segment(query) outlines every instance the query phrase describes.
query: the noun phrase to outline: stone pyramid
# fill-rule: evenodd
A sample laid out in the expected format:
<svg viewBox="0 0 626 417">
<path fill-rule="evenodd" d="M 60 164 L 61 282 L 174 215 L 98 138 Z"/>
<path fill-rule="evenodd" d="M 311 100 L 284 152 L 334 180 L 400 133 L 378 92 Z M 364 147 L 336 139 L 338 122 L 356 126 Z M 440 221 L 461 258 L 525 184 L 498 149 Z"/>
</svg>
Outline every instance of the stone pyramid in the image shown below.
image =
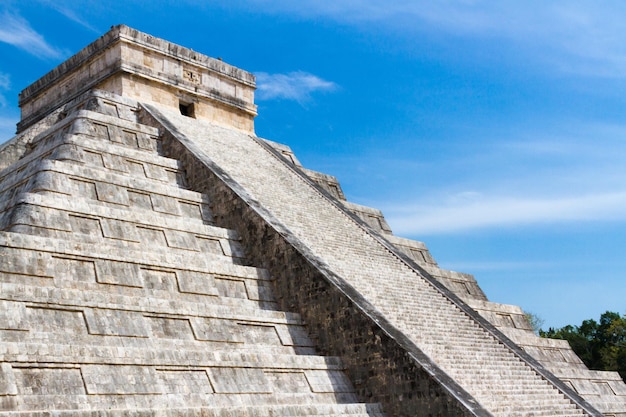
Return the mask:
<svg viewBox="0 0 626 417">
<path fill-rule="evenodd" d="M 471 275 L 439 269 L 423 243 L 393 236 L 380 211 L 347 202 L 335 177 L 304 169 L 288 147 L 254 136 L 254 78 L 251 74 L 195 52 L 123 26 L 116 27 L 20 93 L 21 118 L 17 136 L 2 146 L 0 157 L 0 416 L 142 415 L 263 416 L 626 416 L 626 386 L 616 373 L 589 371 L 563 341 L 535 338 L 520 308 L 489 302 Z"/>
</svg>

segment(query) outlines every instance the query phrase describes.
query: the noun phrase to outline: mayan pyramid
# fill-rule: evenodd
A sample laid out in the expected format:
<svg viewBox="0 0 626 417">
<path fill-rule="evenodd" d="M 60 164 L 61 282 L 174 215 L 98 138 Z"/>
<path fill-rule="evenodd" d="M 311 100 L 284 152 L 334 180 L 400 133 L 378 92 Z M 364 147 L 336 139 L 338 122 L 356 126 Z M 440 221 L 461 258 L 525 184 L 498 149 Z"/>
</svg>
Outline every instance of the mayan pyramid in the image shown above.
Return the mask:
<svg viewBox="0 0 626 417">
<path fill-rule="evenodd" d="M 254 75 L 222 62 L 121 25 L 116 27 L 20 93 L 21 118 L 16 136 L 0 148 L 0 416 L 193 416 L 218 417 L 355 416 L 626 416 L 626 387 L 617 373 L 589 371 L 564 341 L 536 338 L 519 307 L 489 302 L 471 275 L 439 269 L 423 243 L 393 236 L 380 211 L 347 202 L 335 177 L 303 168 L 288 147 L 255 136 Z"/>
</svg>

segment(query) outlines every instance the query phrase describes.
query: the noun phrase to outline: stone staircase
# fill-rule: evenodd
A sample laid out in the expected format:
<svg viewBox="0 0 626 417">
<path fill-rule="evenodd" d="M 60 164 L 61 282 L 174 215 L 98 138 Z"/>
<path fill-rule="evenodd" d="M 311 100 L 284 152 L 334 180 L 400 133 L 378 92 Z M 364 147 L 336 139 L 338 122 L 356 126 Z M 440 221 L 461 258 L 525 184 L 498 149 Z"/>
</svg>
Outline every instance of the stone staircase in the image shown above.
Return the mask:
<svg viewBox="0 0 626 417">
<path fill-rule="evenodd" d="M 160 156 L 161 143 L 158 129 L 137 123 L 137 103 L 102 92 L 93 92 L 73 101 L 63 112 L 23 133 L 24 145 L 18 159 L 0 173 L 0 411 L 0 415 L 81 415 L 114 415 L 297 416 L 383 416 L 380 404 L 360 404 L 339 357 L 319 356 L 300 315 L 280 310 L 274 297 L 269 272 L 250 265 L 236 232 L 214 225 L 208 196 L 186 189 L 186 174 L 177 160 Z"/>
<path fill-rule="evenodd" d="M 393 235 L 382 214 L 379 210 L 354 204 L 346 201 L 338 180 L 334 177 L 305 169 L 288 146 L 267 142 L 286 157 L 287 162 L 295 165 L 333 197 L 341 201 L 343 205 L 428 273 L 432 277 L 465 302 L 489 322 L 578 394 L 582 396 L 607 416 L 626 417 L 626 385 L 618 373 L 613 372 L 589 370 L 577 356 L 566 341 L 542 338 L 535 335 L 522 309 L 517 306 L 501 304 L 489 301 L 472 275 L 443 269 L 439 267 L 424 243 Z M 492 390 L 484 395 L 504 395 L 501 390 Z M 535 395 L 533 391 L 528 391 L 529 396 Z"/>
<path fill-rule="evenodd" d="M 261 216 L 291 240 L 291 245 L 302 246 L 301 253 L 308 249 L 310 262 L 324 264 L 328 274 L 357 292 L 381 320 L 400 330 L 431 360 L 427 365 L 438 368 L 455 381 L 488 413 L 494 415 L 585 415 L 583 408 L 594 414 L 595 410 L 565 387 L 557 387 L 554 382 L 545 379 L 555 378 L 541 369 L 532 360 L 504 343 L 507 339 L 482 321 L 457 297 L 439 287 L 433 279 L 404 261 L 392 246 L 350 214 L 350 210 L 314 186 L 306 176 L 268 144 L 249 135 L 185 117 L 165 108 L 148 105 L 147 109 L 153 119 L 151 124 L 165 128 L 170 136 L 169 141 L 178 141 L 181 145 L 171 148 L 182 154 L 186 149 L 190 155 L 182 159 L 202 160 L 218 176 L 251 205 L 257 205 Z M 187 169 L 199 175 L 208 175 L 196 165 Z M 200 184 L 192 178 L 191 183 Z"/>
</svg>

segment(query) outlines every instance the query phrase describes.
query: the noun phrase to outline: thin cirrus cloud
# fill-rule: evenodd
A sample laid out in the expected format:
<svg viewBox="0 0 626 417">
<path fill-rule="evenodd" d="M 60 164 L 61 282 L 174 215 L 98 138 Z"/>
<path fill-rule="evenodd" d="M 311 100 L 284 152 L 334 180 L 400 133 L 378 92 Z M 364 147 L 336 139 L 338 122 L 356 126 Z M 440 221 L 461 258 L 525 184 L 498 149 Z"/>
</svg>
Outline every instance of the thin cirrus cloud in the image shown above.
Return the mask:
<svg viewBox="0 0 626 417">
<path fill-rule="evenodd" d="M 497 1 L 475 0 L 456 0 L 441 2 L 434 2 L 407 0 L 391 0 L 383 2 L 372 0 L 348 0 L 340 2 L 321 2 L 313 0 L 304 0 L 296 2 L 281 0 L 254 0 L 243 2 L 247 8 L 254 7 L 265 13 L 294 15 L 303 18 L 317 19 L 324 18 L 359 27 L 368 30 L 372 22 L 391 31 L 411 37 L 424 30 L 496 39 L 511 42 L 518 54 L 523 50 L 534 59 L 559 71 L 590 76 L 613 77 L 623 77 L 626 72 L 626 44 L 622 41 L 626 35 L 626 27 L 623 23 L 626 12 L 626 3 L 612 2 L 606 3 L 557 0 L 549 2 L 530 0 L 522 2 L 510 0 Z"/>
<path fill-rule="evenodd" d="M 611 192 L 550 198 L 516 197 L 501 196 L 485 197 L 478 193 L 471 192 L 436 205 L 413 205 L 401 207 L 389 207 L 384 210 L 394 231 L 406 235 L 421 234 L 456 233 L 479 229 L 510 227 L 525 225 L 534 225 L 553 224 L 574 221 L 605 221 L 626 220 L 626 214 L 623 209 L 626 204 L 626 191 Z"/>
<path fill-rule="evenodd" d="M 45 40 L 43 36 L 36 32 L 25 19 L 18 15 L 5 11 L 0 16 L 0 42 L 4 42 L 12 45 L 40 58 L 59 58 L 63 57 L 64 53 L 51 45 Z"/>
<path fill-rule="evenodd" d="M 39 0 L 42 4 L 51 8 L 55 10 L 70 20 L 95 33 L 99 33 L 100 31 L 86 20 L 80 16 L 80 14 L 75 10 L 76 6 L 75 2 L 70 1 L 52 0 Z M 96 5 L 90 4 L 90 9 L 94 9 L 92 8 Z"/>
<path fill-rule="evenodd" d="M 3 93 L 10 88 L 11 84 L 10 82 L 10 78 L 8 74 L 0 73 L 0 108 L 5 107 L 6 107 L 7 103 Z"/>
<path fill-rule="evenodd" d="M 336 90 L 339 87 L 333 82 L 325 80 L 315 75 L 301 71 L 297 71 L 284 74 L 271 74 L 264 72 L 255 73 L 257 85 L 257 90 L 256 97 L 260 100 L 293 100 L 302 103 L 309 100 L 314 92 L 328 92 Z"/>
</svg>

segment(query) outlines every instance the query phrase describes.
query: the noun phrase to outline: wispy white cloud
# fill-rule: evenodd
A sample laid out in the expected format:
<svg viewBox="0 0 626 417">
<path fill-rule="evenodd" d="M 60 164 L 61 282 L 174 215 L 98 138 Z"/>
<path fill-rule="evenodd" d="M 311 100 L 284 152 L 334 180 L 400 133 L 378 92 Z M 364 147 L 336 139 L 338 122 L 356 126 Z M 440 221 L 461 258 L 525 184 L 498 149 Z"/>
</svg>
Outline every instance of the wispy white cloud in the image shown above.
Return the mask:
<svg viewBox="0 0 626 417">
<path fill-rule="evenodd" d="M 383 2 L 372 0 L 349 0 L 338 2 L 322 2 L 314 0 L 303 0 L 296 2 L 284 0 L 252 0 L 244 2 L 248 8 L 255 7 L 264 12 L 296 15 L 300 18 L 331 19 L 345 24 L 356 25 L 368 30 L 373 22 L 387 30 L 414 36 L 421 31 L 433 29 L 455 34 L 485 38 L 497 38 L 514 43 L 516 49 L 531 49 L 536 58 L 562 71 L 596 76 L 623 77 L 626 72 L 626 44 L 622 41 L 626 36 L 626 26 L 622 23 L 626 17 L 626 3 L 614 2 L 596 2 L 555 0 L 550 2 L 531 0 L 522 2 L 511 0 L 494 1 L 480 0 L 421 1 L 407 0 L 390 0 Z"/>
<path fill-rule="evenodd" d="M 429 165 L 418 168 L 410 168 L 403 174 L 415 176 L 415 181 L 405 184 L 404 192 L 400 196 L 380 191 L 378 201 L 361 201 L 367 205 L 381 208 L 394 231 L 401 235 L 416 235 L 447 233 L 460 233 L 471 230 L 514 228 L 519 226 L 530 227 L 587 222 L 612 222 L 626 224 L 626 166 L 623 162 L 623 156 L 626 151 L 626 125 L 613 124 L 561 122 L 566 128 L 559 132 L 538 133 L 528 129 L 508 139 L 488 140 L 481 144 L 475 143 L 458 151 L 446 146 L 423 161 Z M 404 159 L 412 160 L 416 156 L 409 154 L 396 156 L 398 164 L 386 160 L 382 166 L 377 163 L 376 156 L 366 156 L 363 166 L 376 166 L 378 171 L 397 170 Z M 378 187 L 384 186 L 385 181 L 378 181 Z M 377 181 L 373 173 L 370 181 Z M 406 199 L 412 195 L 419 197 Z"/>
<path fill-rule="evenodd" d="M 532 269 L 543 268 L 560 267 L 558 263 L 549 262 L 531 261 L 526 260 L 522 261 L 500 261 L 457 261 L 453 263 L 446 263 L 446 268 L 457 271 L 471 271 L 474 273 L 488 271 L 506 271 L 515 270 L 515 271 Z"/>
<path fill-rule="evenodd" d="M 8 74 L 0 73 L 0 107 L 6 107 L 7 104 L 6 99 L 4 96 L 4 91 L 8 90 L 9 89 L 11 84 L 10 82 L 10 78 Z"/>
<path fill-rule="evenodd" d="M 61 58 L 64 54 L 62 51 L 54 47 L 47 42 L 44 37 L 31 28 L 30 24 L 19 15 L 4 11 L 0 16 L 0 42 L 4 42 L 12 45 L 36 56 L 40 58 Z"/>
<path fill-rule="evenodd" d="M 314 92 L 326 92 L 335 90 L 339 87 L 333 82 L 327 81 L 315 75 L 301 71 L 298 71 L 285 74 L 271 74 L 263 72 L 256 73 L 257 89 L 256 97 L 260 100 L 268 100 L 277 99 L 294 100 L 301 103 L 309 99 Z"/>
<path fill-rule="evenodd" d="M 591 221 L 626 220 L 626 191 L 555 197 L 533 197 L 517 196 L 513 197 L 501 195 L 486 196 L 473 192 L 459 196 L 455 196 L 439 204 L 424 205 L 414 204 L 401 207 L 389 207 L 384 210 L 388 220 L 396 233 L 403 235 L 461 232 L 474 229 L 513 227 L 525 225 L 536 225 L 577 221 Z"/>
<path fill-rule="evenodd" d="M 38 0 L 43 4 L 55 10 L 70 20 L 95 33 L 100 33 L 100 31 L 83 18 L 76 9 L 76 6 L 78 3 L 71 1 L 70 2 L 58 0 L 53 1 L 51 0 Z M 96 5 L 94 4 L 90 4 L 89 7 L 91 10 Z"/>
</svg>

